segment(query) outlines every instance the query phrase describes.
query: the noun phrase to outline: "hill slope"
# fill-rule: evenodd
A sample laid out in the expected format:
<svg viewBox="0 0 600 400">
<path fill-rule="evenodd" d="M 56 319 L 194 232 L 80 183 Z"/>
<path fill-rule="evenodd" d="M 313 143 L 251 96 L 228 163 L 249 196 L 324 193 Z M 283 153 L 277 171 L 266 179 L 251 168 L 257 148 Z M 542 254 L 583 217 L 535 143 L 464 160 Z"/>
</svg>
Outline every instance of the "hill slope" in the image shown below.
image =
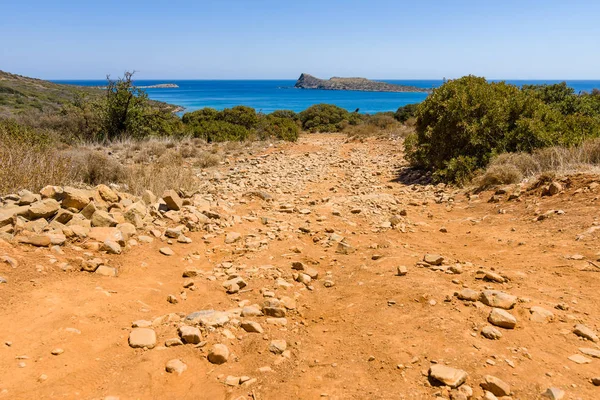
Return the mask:
<svg viewBox="0 0 600 400">
<path fill-rule="evenodd" d="M 59 111 L 63 105 L 74 101 L 79 97 L 84 96 L 92 99 L 101 96 L 104 92 L 103 88 L 71 85 L 54 83 L 49 81 L 27 77 L 6 72 L 0 70 L 0 117 L 5 117 L 26 112 L 35 111 L 39 111 L 51 113 Z M 177 112 L 183 109 L 180 107 L 156 101 L 152 101 L 153 104 L 160 107 L 169 107 L 173 112 Z"/>
</svg>

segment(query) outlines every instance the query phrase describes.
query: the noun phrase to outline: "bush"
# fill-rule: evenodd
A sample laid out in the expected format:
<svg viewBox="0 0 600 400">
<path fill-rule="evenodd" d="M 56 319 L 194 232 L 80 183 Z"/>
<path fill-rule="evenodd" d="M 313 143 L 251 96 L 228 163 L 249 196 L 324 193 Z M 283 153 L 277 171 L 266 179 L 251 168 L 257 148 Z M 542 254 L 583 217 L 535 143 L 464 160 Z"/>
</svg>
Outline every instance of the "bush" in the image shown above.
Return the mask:
<svg viewBox="0 0 600 400">
<path fill-rule="evenodd" d="M 205 140 L 209 143 L 213 142 L 234 141 L 242 141 L 248 138 L 250 131 L 243 126 L 220 120 L 209 120 L 196 123 L 188 127 L 189 130 L 195 138 L 200 138 Z"/>
<path fill-rule="evenodd" d="M 289 141 L 295 141 L 299 138 L 300 129 L 297 123 L 293 119 L 280 117 L 275 117 L 271 114 L 266 116 L 261 117 L 257 131 L 259 139 L 263 140 L 272 138 Z"/>
<path fill-rule="evenodd" d="M 294 121 L 299 120 L 299 115 L 295 112 L 291 110 L 277 110 L 273 112 L 268 116 L 279 118 L 284 118 L 294 120 Z"/>
<path fill-rule="evenodd" d="M 504 83 L 489 83 L 483 78 L 469 76 L 450 81 L 434 91 L 416 110 L 416 134 L 405 143 L 408 160 L 414 165 L 433 171 L 434 180 L 460 183 L 470 178 L 477 169 L 485 167 L 496 154 L 507 152 L 530 151 L 534 149 L 555 145 L 571 145 L 579 143 L 585 138 L 600 135 L 600 125 L 598 118 L 578 113 L 567 115 L 561 113 L 560 108 L 544 102 L 551 98 L 562 104 L 565 98 L 561 95 L 544 97 L 529 88 L 521 90 L 515 86 Z"/>
<path fill-rule="evenodd" d="M 398 121 L 402 123 L 406 122 L 407 121 L 411 118 L 415 117 L 418 105 L 419 104 L 408 104 L 406 105 L 398 108 L 398 109 L 394 114 L 394 118 Z"/>
<path fill-rule="evenodd" d="M 344 126 L 343 122 L 349 123 L 350 113 L 346 110 L 338 106 L 327 104 L 316 104 L 299 113 L 299 118 L 302 124 L 302 128 L 307 131 L 314 132 L 338 132 L 343 130 Z M 356 121 L 356 117 L 354 117 L 353 121 Z"/>
</svg>

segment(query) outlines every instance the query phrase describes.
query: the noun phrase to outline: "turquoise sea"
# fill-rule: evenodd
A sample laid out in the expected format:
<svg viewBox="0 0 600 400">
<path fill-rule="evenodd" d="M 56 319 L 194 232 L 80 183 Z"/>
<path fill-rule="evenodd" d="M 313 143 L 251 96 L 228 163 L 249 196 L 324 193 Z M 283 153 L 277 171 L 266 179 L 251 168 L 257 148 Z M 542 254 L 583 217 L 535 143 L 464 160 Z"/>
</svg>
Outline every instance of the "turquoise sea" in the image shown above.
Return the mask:
<svg viewBox="0 0 600 400">
<path fill-rule="evenodd" d="M 399 107 L 407 104 L 422 102 L 426 97 L 427 93 L 394 93 L 347 91 L 307 90 L 293 88 L 296 80 L 166 80 L 139 80 L 134 83 L 140 86 L 148 86 L 164 83 L 176 83 L 180 88 L 146 89 L 150 98 L 181 106 L 190 111 L 206 107 L 212 107 L 218 109 L 228 108 L 238 105 L 247 105 L 265 113 L 280 109 L 301 111 L 314 104 L 323 103 L 335 104 L 350 111 L 358 110 L 363 113 L 372 113 L 384 111 L 394 111 Z M 442 84 L 443 80 L 382 80 L 387 82 L 434 89 Z M 594 88 L 600 88 L 600 80 L 574 80 L 566 82 L 577 91 L 590 91 Z M 88 86 L 105 86 L 105 80 L 71 80 L 54 82 Z M 558 83 L 562 80 L 543 81 L 539 80 L 508 80 L 507 82 L 518 85 L 529 84 Z"/>
</svg>

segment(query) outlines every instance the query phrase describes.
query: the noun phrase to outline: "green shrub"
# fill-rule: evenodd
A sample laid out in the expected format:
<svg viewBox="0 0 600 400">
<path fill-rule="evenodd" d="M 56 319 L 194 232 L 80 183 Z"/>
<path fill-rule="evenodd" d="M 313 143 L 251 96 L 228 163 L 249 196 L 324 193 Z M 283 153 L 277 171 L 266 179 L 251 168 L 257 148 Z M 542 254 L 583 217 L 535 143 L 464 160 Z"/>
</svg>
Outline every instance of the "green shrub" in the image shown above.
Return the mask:
<svg viewBox="0 0 600 400">
<path fill-rule="evenodd" d="M 298 124 L 292 118 L 276 117 L 271 114 L 266 116 L 261 117 L 257 131 L 259 139 L 263 140 L 273 138 L 289 141 L 297 141 L 300 131 Z"/>
<path fill-rule="evenodd" d="M 272 116 L 270 117 L 285 118 L 293 120 L 298 120 L 299 118 L 299 114 L 291 110 L 277 110 L 268 115 Z"/>
<path fill-rule="evenodd" d="M 316 104 L 299 113 L 299 118 L 302 124 L 302 128 L 307 131 L 314 132 L 338 132 L 344 129 L 344 122 L 349 123 L 350 113 L 346 110 L 338 106 L 327 104 Z M 352 120 L 357 121 L 356 116 Z"/>
<path fill-rule="evenodd" d="M 188 124 L 192 124 L 199 123 L 205 121 L 211 121 L 216 120 L 219 113 L 219 111 L 213 108 L 205 107 L 207 108 L 200 109 L 192 112 L 186 113 L 182 116 L 183 123 Z"/>
<path fill-rule="evenodd" d="M 414 165 L 434 172 L 434 179 L 439 181 L 464 182 L 478 169 L 486 166 L 493 156 L 504 152 L 531 151 L 538 148 L 561 144 L 566 145 L 578 144 L 583 138 L 600 135 L 600 124 L 597 117 L 577 113 L 566 115 L 560 110 L 571 110 L 564 91 L 560 88 L 554 88 L 557 93 L 550 95 L 539 95 L 540 89 L 525 88 L 521 90 L 515 86 L 504 83 L 489 83 L 483 78 L 467 76 L 446 83 L 434 91 L 418 108 L 416 114 L 416 135 L 407 140 L 405 145 L 408 159 Z"/>
<path fill-rule="evenodd" d="M 223 121 L 233 124 L 242 126 L 248 129 L 255 128 L 258 122 L 258 117 L 256 112 L 254 108 L 249 107 L 245 106 L 236 106 L 229 109 L 227 108 L 220 112 L 217 119 Z"/>
<path fill-rule="evenodd" d="M 407 121 L 411 118 L 415 117 L 416 112 L 417 110 L 418 104 L 408 104 L 406 105 L 398 108 L 398 109 L 394 114 L 394 118 L 398 121 L 402 123 L 406 122 Z"/>
<path fill-rule="evenodd" d="M 203 139 L 210 143 L 212 142 L 235 141 L 242 141 L 248 138 L 250 131 L 243 126 L 220 120 L 207 120 L 195 124 L 188 127 L 188 129 L 194 137 Z"/>
</svg>

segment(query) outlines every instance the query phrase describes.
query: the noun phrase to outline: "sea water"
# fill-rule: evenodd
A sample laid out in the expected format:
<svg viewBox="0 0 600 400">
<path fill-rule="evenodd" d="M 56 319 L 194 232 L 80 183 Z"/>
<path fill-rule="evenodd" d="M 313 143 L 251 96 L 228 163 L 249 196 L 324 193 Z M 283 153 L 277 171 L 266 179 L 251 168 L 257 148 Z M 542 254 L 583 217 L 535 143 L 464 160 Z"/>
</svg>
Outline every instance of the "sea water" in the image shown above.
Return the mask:
<svg viewBox="0 0 600 400">
<path fill-rule="evenodd" d="M 398 107 L 413 103 L 419 103 L 427 97 L 427 93 L 417 92 L 373 92 L 351 91 L 311 90 L 294 88 L 295 80 L 138 80 L 134 83 L 139 86 L 149 86 L 165 83 L 175 83 L 179 88 L 165 88 L 145 89 L 151 99 L 184 107 L 186 112 L 206 107 L 220 109 L 229 108 L 239 105 L 250 106 L 263 113 L 269 113 L 275 110 L 285 109 L 299 112 L 315 104 L 324 103 L 337 105 L 351 111 L 358 110 L 362 113 L 372 113 L 386 111 L 395 111 Z M 443 85 L 443 80 L 383 80 L 390 83 L 413 86 L 430 89 Z M 600 80 L 574 80 L 566 82 L 577 92 L 590 91 L 594 88 L 600 88 Z M 107 81 L 95 80 L 70 80 L 54 82 L 87 86 L 104 86 Z M 560 80 L 545 81 L 537 80 L 508 81 L 506 82 L 518 85 L 529 84 L 560 83 Z"/>
</svg>

